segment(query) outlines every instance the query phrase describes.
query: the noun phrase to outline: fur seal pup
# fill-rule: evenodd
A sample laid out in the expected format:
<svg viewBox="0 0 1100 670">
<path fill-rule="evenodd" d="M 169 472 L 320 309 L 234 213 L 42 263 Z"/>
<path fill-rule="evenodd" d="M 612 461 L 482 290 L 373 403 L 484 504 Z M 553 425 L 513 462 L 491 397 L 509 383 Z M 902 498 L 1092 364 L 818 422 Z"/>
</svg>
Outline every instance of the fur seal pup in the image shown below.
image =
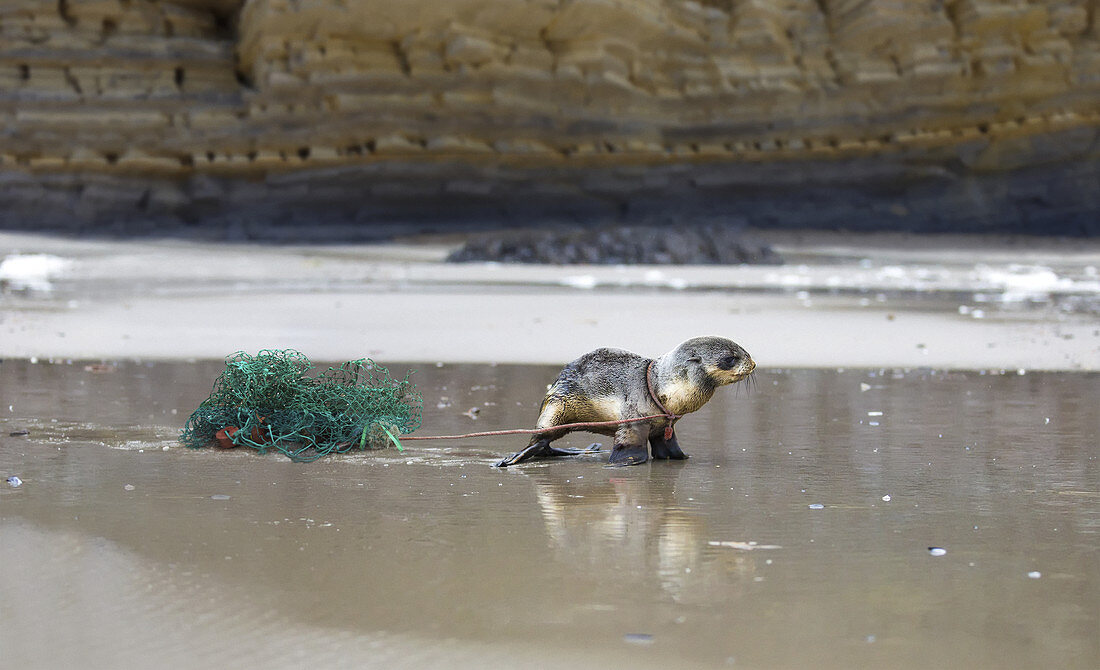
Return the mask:
<svg viewBox="0 0 1100 670">
<path fill-rule="evenodd" d="M 549 429 L 566 424 L 623 420 L 658 414 L 676 416 L 670 420 L 664 417 L 614 426 L 583 428 L 588 431 L 615 437 L 609 463 L 616 465 L 644 464 L 648 457 L 647 440 L 654 459 L 687 459 L 672 429 L 680 416 L 698 410 L 710 399 L 717 388 L 747 378 L 753 371 L 756 364 L 744 349 L 729 339 L 710 336 L 689 339 L 654 361 L 621 349 L 601 348 L 584 355 L 565 366 L 544 397 L 536 427 L 549 430 L 535 434 L 526 448 L 497 463 L 498 468 L 513 465 L 530 459 L 581 454 L 598 449 L 598 444 L 583 450 L 555 448 L 549 443 L 578 428 Z"/>
</svg>

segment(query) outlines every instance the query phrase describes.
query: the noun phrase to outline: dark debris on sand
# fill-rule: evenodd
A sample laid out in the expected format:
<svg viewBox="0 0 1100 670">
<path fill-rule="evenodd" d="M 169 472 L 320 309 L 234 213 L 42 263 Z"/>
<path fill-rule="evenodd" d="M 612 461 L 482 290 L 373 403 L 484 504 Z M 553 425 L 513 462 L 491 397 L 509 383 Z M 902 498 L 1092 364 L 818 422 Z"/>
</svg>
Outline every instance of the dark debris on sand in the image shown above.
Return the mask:
<svg viewBox="0 0 1100 670">
<path fill-rule="evenodd" d="M 738 227 L 713 225 L 676 228 L 649 226 L 627 226 L 538 230 L 513 230 L 476 234 L 447 258 L 448 262 L 473 262 L 486 261 L 541 264 L 756 264 L 778 265 L 783 262 L 781 257 L 772 249 Z"/>
</svg>

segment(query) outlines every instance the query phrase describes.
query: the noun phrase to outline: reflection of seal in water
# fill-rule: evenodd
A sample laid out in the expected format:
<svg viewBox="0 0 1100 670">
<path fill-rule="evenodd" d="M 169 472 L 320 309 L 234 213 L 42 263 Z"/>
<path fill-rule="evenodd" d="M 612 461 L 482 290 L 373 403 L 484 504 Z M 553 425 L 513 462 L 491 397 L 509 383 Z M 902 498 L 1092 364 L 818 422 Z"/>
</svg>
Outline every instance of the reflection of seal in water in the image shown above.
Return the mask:
<svg viewBox="0 0 1100 670">
<path fill-rule="evenodd" d="M 717 387 L 742 380 L 752 373 L 756 365 L 744 349 L 730 340 L 718 337 L 700 337 L 688 340 L 654 361 L 620 349 L 601 348 L 584 355 L 566 366 L 549 389 L 542 405 L 536 428 L 549 429 L 571 423 L 613 421 L 663 414 L 683 415 L 698 410 L 711 398 Z M 687 459 L 671 430 L 677 419 L 662 418 L 586 430 L 615 437 L 610 463 L 620 465 L 640 464 L 648 459 L 647 439 L 655 459 Z M 525 449 L 498 463 L 501 468 L 534 458 L 573 455 L 589 451 L 554 448 L 549 443 L 572 431 L 569 427 L 537 433 Z"/>
</svg>

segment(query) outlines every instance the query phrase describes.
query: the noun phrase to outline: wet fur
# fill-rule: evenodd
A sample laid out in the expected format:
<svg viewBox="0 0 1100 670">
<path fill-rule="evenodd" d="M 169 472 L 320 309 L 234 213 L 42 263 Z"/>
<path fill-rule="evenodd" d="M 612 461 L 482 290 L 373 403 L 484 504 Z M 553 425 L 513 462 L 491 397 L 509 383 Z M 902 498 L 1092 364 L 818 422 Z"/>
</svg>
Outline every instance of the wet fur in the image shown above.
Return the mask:
<svg viewBox="0 0 1100 670">
<path fill-rule="evenodd" d="M 659 399 L 671 413 L 681 415 L 696 411 L 709 401 L 718 387 L 744 379 L 756 367 L 751 358 L 739 345 L 725 338 L 703 337 L 688 340 L 655 361 L 621 349 L 601 348 L 586 354 L 565 366 L 548 391 L 542 405 L 536 427 L 547 428 L 571 423 L 619 420 L 663 413 L 649 393 L 646 378 L 647 367 L 653 362 L 654 385 Z M 654 459 L 687 459 L 673 434 L 669 440 L 664 440 L 665 418 L 643 422 L 584 430 L 615 437 L 610 462 L 614 464 L 636 464 L 644 462 L 649 457 L 648 442 Z M 550 443 L 572 431 L 565 428 L 535 435 L 525 449 L 498 463 L 501 468 L 533 458 L 574 454 L 580 452 L 551 447 Z"/>
</svg>

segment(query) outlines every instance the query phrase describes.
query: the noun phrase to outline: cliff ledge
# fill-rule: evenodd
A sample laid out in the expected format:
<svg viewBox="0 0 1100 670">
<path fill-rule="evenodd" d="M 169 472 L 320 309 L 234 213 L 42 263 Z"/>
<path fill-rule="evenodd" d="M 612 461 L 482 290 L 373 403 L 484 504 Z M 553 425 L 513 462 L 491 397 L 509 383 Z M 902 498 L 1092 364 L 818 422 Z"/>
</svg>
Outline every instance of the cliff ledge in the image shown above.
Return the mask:
<svg viewBox="0 0 1100 670">
<path fill-rule="evenodd" d="M 693 218 L 771 226 L 1100 234 L 1100 0 L 450 0 L 58 0 L 8 0 L 0 10 L 0 225 L 23 228 L 137 231 L 231 229 L 248 237 L 301 238 L 300 224 L 326 223 L 311 236 L 369 236 L 393 230 L 389 224 L 522 223 L 552 220 L 657 223 Z"/>
</svg>

